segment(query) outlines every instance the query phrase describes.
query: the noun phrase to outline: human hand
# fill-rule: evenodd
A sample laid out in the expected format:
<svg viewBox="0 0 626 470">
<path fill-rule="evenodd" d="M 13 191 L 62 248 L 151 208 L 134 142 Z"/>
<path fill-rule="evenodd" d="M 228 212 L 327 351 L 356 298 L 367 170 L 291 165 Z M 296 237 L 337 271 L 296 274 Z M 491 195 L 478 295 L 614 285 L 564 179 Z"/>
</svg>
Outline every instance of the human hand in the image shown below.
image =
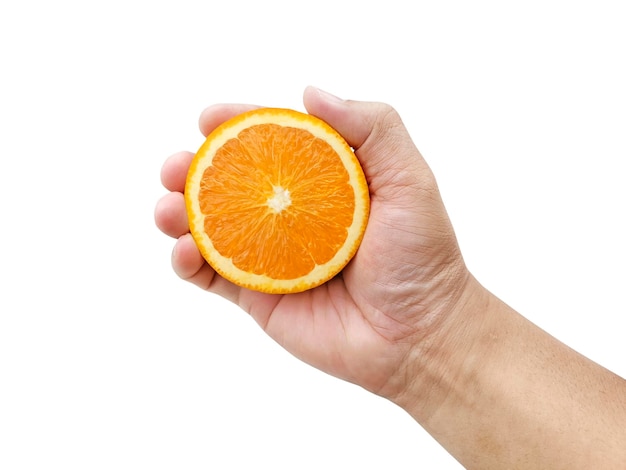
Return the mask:
<svg viewBox="0 0 626 470">
<path fill-rule="evenodd" d="M 409 136 L 398 114 L 387 104 L 345 101 L 309 87 L 304 94 L 305 109 L 327 122 L 339 132 L 353 148 L 363 167 L 370 188 L 371 210 L 368 225 L 359 250 L 339 276 L 314 289 L 296 294 L 282 295 L 264 294 L 236 286 L 217 275 L 201 256 L 189 232 L 183 194 L 186 174 L 193 155 L 187 152 L 178 153 L 168 159 L 162 168 L 162 182 L 170 192 L 157 203 L 155 215 L 156 224 L 164 233 L 177 239 L 172 256 L 173 268 L 180 277 L 202 288 L 228 298 L 250 314 L 272 338 L 297 357 L 318 368 L 388 398 L 400 395 L 406 386 L 408 359 L 419 344 L 428 341 L 464 295 L 470 276 L 463 261 L 433 175 Z M 252 107 L 244 105 L 216 105 L 205 110 L 200 117 L 200 130 L 206 135 L 222 122 Z"/>
</svg>

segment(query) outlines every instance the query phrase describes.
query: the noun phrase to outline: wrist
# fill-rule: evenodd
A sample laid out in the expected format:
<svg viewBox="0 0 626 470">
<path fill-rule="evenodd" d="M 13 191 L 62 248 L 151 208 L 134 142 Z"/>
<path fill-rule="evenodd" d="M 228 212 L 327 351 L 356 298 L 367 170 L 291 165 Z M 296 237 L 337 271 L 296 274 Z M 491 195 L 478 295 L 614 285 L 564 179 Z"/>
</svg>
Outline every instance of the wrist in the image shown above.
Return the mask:
<svg viewBox="0 0 626 470">
<path fill-rule="evenodd" d="M 489 352 L 488 347 L 489 342 L 483 339 L 488 336 L 488 319 L 499 306 L 499 300 L 483 287 L 473 276 L 469 275 L 464 288 L 450 310 L 431 326 L 429 331 L 412 347 L 403 365 L 404 386 L 395 395 L 388 398 L 410 414 L 425 427 L 442 406 L 444 402 L 457 394 L 459 390 L 467 390 L 476 370 Z"/>
</svg>

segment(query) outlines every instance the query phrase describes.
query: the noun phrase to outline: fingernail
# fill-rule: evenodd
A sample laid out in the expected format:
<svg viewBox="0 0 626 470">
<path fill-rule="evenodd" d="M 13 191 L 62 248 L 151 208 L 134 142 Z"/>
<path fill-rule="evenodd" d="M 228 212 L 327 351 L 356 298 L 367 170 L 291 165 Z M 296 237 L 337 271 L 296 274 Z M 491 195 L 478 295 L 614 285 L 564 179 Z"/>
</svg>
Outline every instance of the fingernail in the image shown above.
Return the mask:
<svg viewBox="0 0 626 470">
<path fill-rule="evenodd" d="M 313 87 L 321 98 L 328 102 L 340 103 L 344 103 L 344 100 L 332 94 L 318 88 L 314 87 Z"/>
</svg>

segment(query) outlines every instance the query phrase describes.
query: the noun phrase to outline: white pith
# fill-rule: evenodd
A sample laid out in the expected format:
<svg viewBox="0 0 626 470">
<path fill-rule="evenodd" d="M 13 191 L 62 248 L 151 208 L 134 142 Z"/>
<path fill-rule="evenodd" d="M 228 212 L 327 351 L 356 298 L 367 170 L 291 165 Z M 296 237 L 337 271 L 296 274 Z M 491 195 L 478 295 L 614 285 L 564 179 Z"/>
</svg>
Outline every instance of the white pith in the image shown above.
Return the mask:
<svg viewBox="0 0 626 470">
<path fill-rule="evenodd" d="M 291 201 L 290 194 L 289 190 L 285 189 L 280 186 L 273 186 L 274 195 L 270 198 L 268 198 L 267 203 L 270 208 L 276 213 L 278 214 L 291 205 Z"/>
</svg>

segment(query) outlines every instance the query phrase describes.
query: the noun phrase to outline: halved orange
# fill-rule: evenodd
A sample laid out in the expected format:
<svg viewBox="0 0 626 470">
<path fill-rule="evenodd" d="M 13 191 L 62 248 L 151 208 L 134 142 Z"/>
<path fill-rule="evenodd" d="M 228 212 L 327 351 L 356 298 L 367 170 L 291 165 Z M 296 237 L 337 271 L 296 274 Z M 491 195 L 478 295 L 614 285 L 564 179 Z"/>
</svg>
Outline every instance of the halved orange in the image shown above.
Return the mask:
<svg viewBox="0 0 626 470">
<path fill-rule="evenodd" d="M 339 273 L 355 254 L 362 240 L 369 214 L 369 191 L 363 171 L 352 149 L 338 133 L 326 123 L 314 116 L 287 109 L 263 108 L 241 114 L 223 123 L 210 134 L 193 159 L 186 181 L 185 198 L 191 234 L 204 258 L 221 276 L 240 286 L 268 293 L 295 293 L 321 285 Z"/>
</svg>

